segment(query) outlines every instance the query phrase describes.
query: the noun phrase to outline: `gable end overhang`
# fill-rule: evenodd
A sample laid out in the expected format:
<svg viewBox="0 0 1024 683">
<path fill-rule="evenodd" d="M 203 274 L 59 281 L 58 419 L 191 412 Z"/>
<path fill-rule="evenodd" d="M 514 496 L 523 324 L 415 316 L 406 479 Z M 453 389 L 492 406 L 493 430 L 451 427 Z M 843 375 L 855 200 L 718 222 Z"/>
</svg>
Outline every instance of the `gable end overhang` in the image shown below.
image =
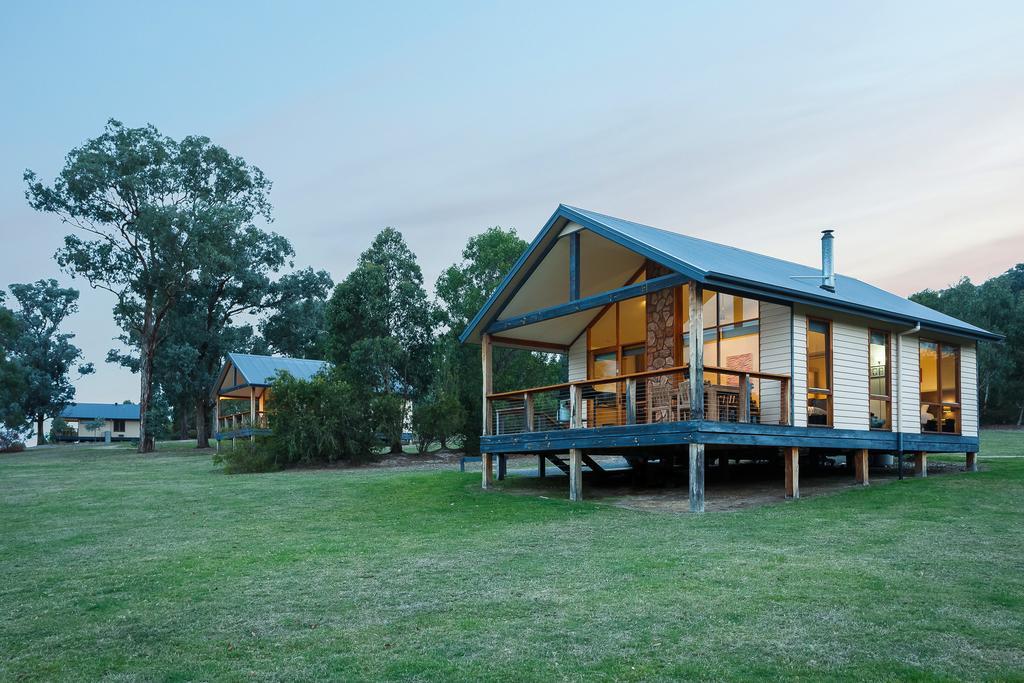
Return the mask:
<svg viewBox="0 0 1024 683">
<path fill-rule="evenodd" d="M 540 232 L 459 337 L 461 343 L 475 342 L 498 318 L 508 303 L 555 244 L 567 223 L 575 223 L 608 240 L 658 263 L 687 278 L 715 289 L 787 305 L 798 303 L 891 323 L 912 326 L 919 324 L 924 329 L 973 340 L 1002 341 L 1004 336 L 971 326 L 967 327 L 920 319 L 905 314 L 838 299 L 824 292 L 819 295 L 746 279 L 701 268 L 611 228 L 572 207 L 560 204 Z"/>
<path fill-rule="evenodd" d="M 705 273 L 694 266 L 601 224 L 568 206 L 560 204 L 536 237 L 464 330 L 459 337 L 461 343 L 473 342 L 496 321 L 508 303 L 552 248 L 568 223 L 574 223 L 608 240 L 660 264 L 689 279 L 703 282 Z"/>
</svg>

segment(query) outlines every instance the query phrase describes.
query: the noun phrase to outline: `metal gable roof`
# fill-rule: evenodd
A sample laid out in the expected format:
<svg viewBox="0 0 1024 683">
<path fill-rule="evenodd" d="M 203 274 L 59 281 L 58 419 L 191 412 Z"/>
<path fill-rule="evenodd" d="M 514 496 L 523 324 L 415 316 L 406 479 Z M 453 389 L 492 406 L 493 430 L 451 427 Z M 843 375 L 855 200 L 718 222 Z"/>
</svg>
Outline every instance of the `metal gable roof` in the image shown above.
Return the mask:
<svg viewBox="0 0 1024 683">
<path fill-rule="evenodd" d="M 851 277 L 837 275 L 836 292 L 821 289 L 813 280 L 801 280 L 795 278 L 820 275 L 820 269 L 648 226 L 583 209 L 560 205 L 534 242 L 460 337 L 464 342 L 487 327 L 499 314 L 510 295 L 506 290 L 515 281 L 528 277 L 530 266 L 545 255 L 539 246 L 551 243 L 564 222 L 573 221 L 601 235 L 710 286 L 726 287 L 752 294 L 799 302 L 875 318 L 908 323 L 973 338 L 1000 339 L 997 335 Z M 526 266 L 524 276 L 517 273 Z"/>
<path fill-rule="evenodd" d="M 297 379 L 308 380 L 329 365 L 326 361 L 313 360 L 238 353 L 228 353 L 228 358 L 242 375 L 250 386 L 269 386 L 279 371 L 286 371 Z"/>
<path fill-rule="evenodd" d="M 61 412 L 60 417 L 67 419 L 105 419 L 140 420 L 140 408 L 138 404 L 87 403 L 74 403 L 69 405 Z"/>
</svg>

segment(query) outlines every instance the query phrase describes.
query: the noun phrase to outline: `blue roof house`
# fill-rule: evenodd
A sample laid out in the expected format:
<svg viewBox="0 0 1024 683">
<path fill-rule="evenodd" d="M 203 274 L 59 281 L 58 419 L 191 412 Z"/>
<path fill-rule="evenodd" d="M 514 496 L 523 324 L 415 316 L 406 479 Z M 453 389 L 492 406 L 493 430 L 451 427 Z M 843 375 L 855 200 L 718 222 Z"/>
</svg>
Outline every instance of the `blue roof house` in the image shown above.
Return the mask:
<svg viewBox="0 0 1024 683">
<path fill-rule="evenodd" d="M 67 406 L 59 415 L 67 424 L 67 430 L 53 435 L 57 441 L 104 441 L 108 435 L 112 441 L 138 440 L 140 425 L 140 409 L 138 404 L 100 403 L 74 403 Z"/>
<path fill-rule="evenodd" d="M 926 475 L 928 452 L 964 452 L 971 468 L 978 448 L 977 342 L 999 336 L 835 271 L 833 231 L 822 232 L 822 265 L 811 267 L 561 204 L 462 334 L 461 341 L 481 345 L 485 398 L 482 424 L 483 486 L 490 486 L 493 455 L 536 453 L 569 472 L 570 499 L 582 498 L 583 468 L 600 469 L 589 455 L 617 453 L 633 463 L 688 461 L 691 510 L 704 510 L 704 476 L 708 464 L 725 467 L 738 449 L 784 460 L 787 497 L 799 497 L 799 458 L 838 453 L 853 461 L 857 482 L 868 484 L 868 454 L 912 453 L 918 475 Z M 567 355 L 569 380 L 561 385 L 492 392 L 491 348 L 496 345 Z"/>
<path fill-rule="evenodd" d="M 266 404 L 272 390 L 271 383 L 279 372 L 287 372 L 297 379 L 310 379 L 327 368 L 328 363 L 324 361 L 261 355 L 229 353 L 212 391 L 216 406 L 215 437 L 218 441 L 225 438 L 250 437 L 271 432 Z"/>
</svg>

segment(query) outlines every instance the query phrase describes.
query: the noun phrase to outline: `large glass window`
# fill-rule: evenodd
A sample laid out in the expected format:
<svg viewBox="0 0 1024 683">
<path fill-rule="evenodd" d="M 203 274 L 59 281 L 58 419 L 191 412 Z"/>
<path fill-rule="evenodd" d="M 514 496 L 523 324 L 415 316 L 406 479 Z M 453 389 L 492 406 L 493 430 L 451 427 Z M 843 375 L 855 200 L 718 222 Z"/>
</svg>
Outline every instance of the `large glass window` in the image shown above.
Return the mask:
<svg viewBox="0 0 1024 683">
<path fill-rule="evenodd" d="M 806 352 L 807 376 L 807 423 L 811 426 L 831 426 L 832 406 L 832 387 L 831 366 L 832 360 L 831 337 L 831 321 L 808 318 L 807 326 Z"/>
<path fill-rule="evenodd" d="M 717 367 L 752 372 L 759 371 L 759 305 L 758 300 L 705 290 L 703 294 L 703 325 L 704 363 L 706 367 Z M 689 365 L 689 334 L 688 330 L 689 312 L 688 285 L 682 285 L 680 300 L 682 304 L 680 308 L 682 352 L 681 365 Z M 727 375 L 718 378 L 718 373 L 705 371 L 705 379 L 713 383 L 736 385 L 738 380 L 737 376 Z"/>
<path fill-rule="evenodd" d="M 646 296 L 640 296 L 609 305 L 591 325 L 587 332 L 589 366 L 588 375 L 590 379 L 610 378 L 646 370 Z M 622 423 L 624 383 L 619 382 L 592 385 L 593 396 L 587 400 L 588 423 L 596 427 Z M 642 272 L 634 281 L 643 277 Z"/>
<path fill-rule="evenodd" d="M 959 433 L 961 428 L 961 419 L 959 385 L 959 347 L 949 344 L 925 340 L 921 340 L 919 349 L 920 373 L 921 431 L 926 432 L 936 432 Z"/>
<path fill-rule="evenodd" d="M 870 429 L 891 430 L 891 381 L 889 365 L 890 355 L 890 337 L 888 332 L 872 330 L 869 334 L 868 358 L 869 364 L 869 395 Z"/>
</svg>

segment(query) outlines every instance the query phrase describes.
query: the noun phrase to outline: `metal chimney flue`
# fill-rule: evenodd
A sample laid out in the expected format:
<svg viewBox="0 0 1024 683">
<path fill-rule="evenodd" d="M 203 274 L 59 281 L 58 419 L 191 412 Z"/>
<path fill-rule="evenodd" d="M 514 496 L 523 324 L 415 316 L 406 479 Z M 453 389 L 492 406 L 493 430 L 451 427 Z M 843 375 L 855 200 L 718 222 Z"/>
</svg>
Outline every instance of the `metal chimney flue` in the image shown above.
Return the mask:
<svg viewBox="0 0 1024 683">
<path fill-rule="evenodd" d="M 821 243 L 822 263 L 822 281 L 821 288 L 831 292 L 835 292 L 835 269 L 834 246 L 834 237 L 832 229 L 827 229 L 822 231 Z"/>
</svg>

